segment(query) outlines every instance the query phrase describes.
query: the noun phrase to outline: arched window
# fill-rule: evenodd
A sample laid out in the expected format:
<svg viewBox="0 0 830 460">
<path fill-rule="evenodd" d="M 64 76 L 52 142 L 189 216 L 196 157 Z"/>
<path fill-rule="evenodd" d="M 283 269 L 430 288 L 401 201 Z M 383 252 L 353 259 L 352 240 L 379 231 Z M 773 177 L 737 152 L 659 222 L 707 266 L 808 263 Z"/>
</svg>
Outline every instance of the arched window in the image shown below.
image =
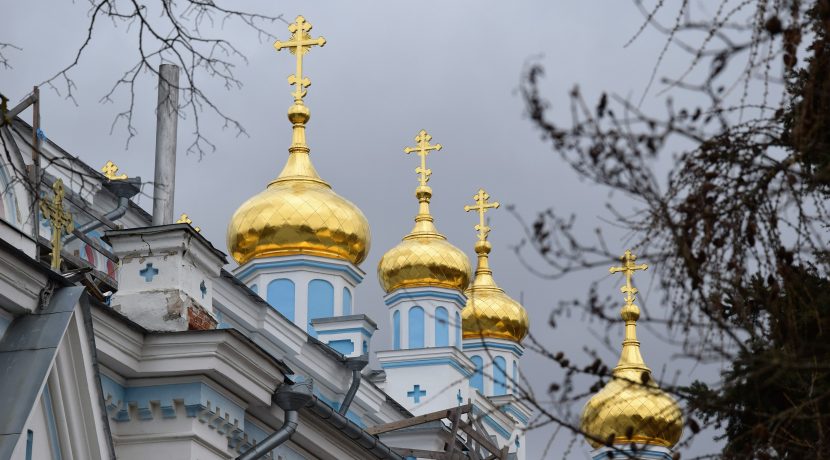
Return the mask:
<svg viewBox="0 0 830 460">
<path fill-rule="evenodd" d="M 454 329 L 456 333 L 456 343 L 455 345 L 459 350 L 462 349 L 462 322 L 460 314 L 456 311 L 455 318 L 455 327 Z"/>
<path fill-rule="evenodd" d="M 393 349 L 396 350 L 400 349 L 401 344 L 400 337 L 400 312 L 401 311 L 397 310 L 393 312 Z"/>
<path fill-rule="evenodd" d="M 352 294 L 348 288 L 344 287 L 343 290 L 343 315 L 352 315 Z"/>
<path fill-rule="evenodd" d="M 311 325 L 311 319 L 334 317 L 334 292 L 332 284 L 324 280 L 316 279 L 310 282 L 308 286 L 308 322 L 307 329 L 308 333 L 314 337 L 318 336 Z"/>
<path fill-rule="evenodd" d="M 471 359 L 475 366 L 475 370 L 473 374 L 470 378 L 470 385 L 484 395 L 483 374 L 483 359 L 479 356 L 475 355 L 471 357 Z"/>
<path fill-rule="evenodd" d="M 435 347 L 442 347 L 449 346 L 449 318 L 448 311 L 443 307 L 437 307 L 435 311 Z"/>
<path fill-rule="evenodd" d="M 289 320 L 293 322 L 295 319 L 295 284 L 289 279 L 277 279 L 270 282 L 267 287 L 266 297 L 269 304 Z"/>
<path fill-rule="evenodd" d="M 0 167 L 0 218 L 2 218 L 13 225 L 17 225 L 16 201 L 12 185 L 6 172 L 5 167 Z"/>
<path fill-rule="evenodd" d="M 506 360 L 501 356 L 496 356 L 493 361 L 493 383 L 494 381 L 493 395 L 497 396 L 506 394 L 506 383 L 507 379 L 506 368 Z"/>
<path fill-rule="evenodd" d="M 415 348 L 424 348 L 424 309 L 418 306 L 410 307 L 408 314 L 408 325 L 409 339 L 408 348 L 412 349 Z"/>
</svg>

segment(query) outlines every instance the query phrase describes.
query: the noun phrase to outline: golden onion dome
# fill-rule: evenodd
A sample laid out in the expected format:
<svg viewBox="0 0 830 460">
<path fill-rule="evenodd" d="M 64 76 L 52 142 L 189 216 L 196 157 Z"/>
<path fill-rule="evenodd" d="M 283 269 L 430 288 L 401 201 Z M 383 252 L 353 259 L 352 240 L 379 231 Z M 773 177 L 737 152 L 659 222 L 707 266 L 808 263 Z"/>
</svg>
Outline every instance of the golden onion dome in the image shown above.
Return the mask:
<svg viewBox="0 0 830 460">
<path fill-rule="evenodd" d="M 488 241 L 479 241 L 476 245 L 476 251 L 478 255 L 478 265 L 473 283 L 465 293 L 468 299 L 465 307 L 462 311 L 462 322 L 463 338 L 489 338 L 506 339 L 519 343 L 527 336 L 529 329 L 529 321 L 527 313 L 522 305 L 510 297 L 500 288 L 496 284 L 492 276 L 487 255 L 492 247 Z"/>
<path fill-rule="evenodd" d="M 637 290 L 631 285 L 631 276 L 635 270 L 645 270 L 647 265 L 634 265 L 635 256 L 627 250 L 623 258 L 624 266 L 612 268 L 611 273 L 622 272 L 626 274 L 626 286 L 621 289 L 626 295 L 626 302 L 620 314 L 625 322 L 625 336 L 620 359 L 612 374 L 612 379 L 595 395 L 587 402 L 581 417 L 581 431 L 587 435 L 586 439 L 592 447 L 599 448 L 609 441 L 613 444 L 647 444 L 671 448 L 679 441 L 683 428 L 682 411 L 673 397 L 658 388 L 642 358 L 636 334 L 636 322 L 640 314 L 639 309 L 633 302 Z"/>
<path fill-rule="evenodd" d="M 305 126 L 310 118 L 310 112 L 303 99 L 311 82 L 303 73 L 303 59 L 312 47 L 325 45 L 326 41 L 323 37 L 312 38 L 309 32 L 313 27 L 300 15 L 288 28 L 292 35 L 286 42 L 277 41 L 273 44 L 277 50 L 288 49 L 296 58 L 296 72 L 287 79 L 296 89 L 292 92 L 294 103 L 288 110 L 288 118 L 292 125 L 292 141 L 287 162 L 278 178 L 271 182 L 265 190 L 244 202 L 234 214 L 228 226 L 227 241 L 229 252 L 238 263 L 243 264 L 252 259 L 273 256 L 305 254 L 345 260 L 357 265 L 366 258 L 370 245 L 370 232 L 367 218 L 354 204 L 336 194 L 328 183 L 320 178 L 309 158 L 310 150 L 306 143 Z"/>
<path fill-rule="evenodd" d="M 447 241 L 444 235 L 437 232 L 428 208 L 431 192 L 428 187 L 419 187 L 416 193 L 420 203 L 420 211 L 416 218 L 413 230 L 397 245 L 384 254 L 378 265 L 378 277 L 382 287 L 387 293 L 400 288 L 415 287 L 439 287 L 463 291 L 469 283 L 471 272 L 470 263 L 465 253 Z"/>
<path fill-rule="evenodd" d="M 488 203 L 489 195 L 481 188 L 475 197 L 477 204 L 472 206 L 465 206 L 465 211 L 478 211 L 479 223 L 476 227 L 479 238 L 475 246 L 477 257 L 477 266 L 474 280 L 465 293 L 468 299 L 465 307 L 462 311 L 462 322 L 463 338 L 490 338 L 505 339 L 520 343 L 529 332 L 529 320 L 526 310 L 521 304 L 510 297 L 496 284 L 489 266 L 489 254 L 493 246 L 486 240 L 491 228 L 485 225 L 484 214 L 487 210 L 500 207 L 498 202 Z"/>
<path fill-rule="evenodd" d="M 415 287 L 439 287 L 463 291 L 469 283 L 471 272 L 469 260 L 464 252 L 449 243 L 444 235 L 438 233 L 429 209 L 432 191 L 427 184 L 432 173 L 426 166 L 426 158 L 429 152 L 441 150 L 441 144 L 429 144 L 432 138 L 424 129 L 415 138 L 417 146 L 404 148 L 405 153 L 417 153 L 421 161 L 421 166 L 415 170 L 419 177 L 419 183 L 415 195 L 419 202 L 419 210 L 413 230 L 396 246 L 384 254 L 378 265 L 378 278 L 384 290 L 388 293 L 400 288 Z"/>
</svg>

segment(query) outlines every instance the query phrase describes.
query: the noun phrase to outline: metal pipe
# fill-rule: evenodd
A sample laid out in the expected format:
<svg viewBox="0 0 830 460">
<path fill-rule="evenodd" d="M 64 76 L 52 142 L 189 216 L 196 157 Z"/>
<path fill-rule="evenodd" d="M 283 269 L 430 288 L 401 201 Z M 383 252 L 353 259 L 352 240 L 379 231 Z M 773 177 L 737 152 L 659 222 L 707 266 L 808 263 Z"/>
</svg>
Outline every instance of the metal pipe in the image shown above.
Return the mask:
<svg viewBox="0 0 830 460">
<path fill-rule="evenodd" d="M 179 84 L 179 67 L 171 64 L 162 64 L 159 69 L 155 163 L 152 225 L 156 226 L 174 224 L 174 206 L 175 174 Z"/>
<path fill-rule="evenodd" d="M 298 424 L 298 411 L 285 411 L 285 419 L 283 424 L 278 431 L 268 436 L 267 438 L 238 457 L 237 460 L 254 460 L 263 456 L 289 439 L 292 434 L 296 431 Z"/>
<path fill-rule="evenodd" d="M 117 207 L 105 215 L 104 217 L 112 221 L 113 221 L 122 217 L 126 214 L 130 200 L 126 197 L 119 197 Z M 104 222 L 94 219 L 89 222 L 77 228 L 78 233 L 85 234 L 98 228 L 104 225 Z M 63 241 L 65 243 L 71 242 L 78 237 L 73 234 L 68 234 Z"/>
<path fill-rule="evenodd" d="M 368 363 L 368 356 L 364 355 L 346 359 L 346 366 L 352 370 L 352 381 L 349 389 L 342 402 L 338 411 L 339 415 L 346 415 L 347 412 L 359 388 L 362 377 L 361 371 Z"/>
</svg>

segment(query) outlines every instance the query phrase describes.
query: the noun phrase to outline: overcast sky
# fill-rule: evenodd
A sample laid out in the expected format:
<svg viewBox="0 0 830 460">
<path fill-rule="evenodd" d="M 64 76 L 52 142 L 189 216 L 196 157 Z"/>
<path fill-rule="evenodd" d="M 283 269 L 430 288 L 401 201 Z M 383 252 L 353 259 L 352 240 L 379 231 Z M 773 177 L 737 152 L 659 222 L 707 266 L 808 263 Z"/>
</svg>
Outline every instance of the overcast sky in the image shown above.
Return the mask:
<svg viewBox="0 0 830 460">
<path fill-rule="evenodd" d="M 329 43 L 307 55 L 305 73 L 314 81 L 306 101 L 313 115 L 307 132 L 314 164 L 323 178 L 366 213 L 372 228 L 371 252 L 362 266 L 368 275 L 356 294 L 356 310 L 372 316 L 380 327 L 372 346 L 377 350 L 390 347 L 389 320 L 375 272 L 379 258 L 409 231 L 416 212 L 417 158 L 402 153 L 420 129 L 427 129 L 445 148 L 429 157 L 434 195 L 432 209 L 439 230 L 473 259 L 476 217 L 462 211 L 480 186 L 503 205 L 514 204 L 527 219 L 550 205 L 562 214 L 577 213 L 580 228 L 606 227 L 612 237 L 609 243 L 622 254 L 627 242 L 608 225 L 607 190 L 581 182 L 551 151 L 525 116 L 516 89 L 527 61 L 536 59 L 548 69 L 544 85 L 559 120 L 567 120 L 567 92 L 577 83 L 591 101 L 603 90 L 640 98 L 664 41 L 649 29 L 627 49 L 622 46 L 638 29 L 643 18 L 632 3 L 616 1 L 470 1 L 366 2 L 243 2 L 255 9 L 292 18 L 301 13 Z M 250 136 L 237 136 L 208 117 L 204 129 L 218 149 L 202 159 L 179 150 L 175 213 L 187 212 L 218 249 L 226 250 L 225 235 L 228 218 L 243 201 L 262 190 L 281 170 L 290 140 L 290 127 L 284 115 L 291 102 L 286 77 L 293 72 L 294 59 L 240 26 L 228 25 L 220 33 L 248 56 L 249 65 L 235 69 L 245 87 L 227 93 L 217 85 L 208 86 L 225 111 L 242 122 Z M 126 151 L 123 125 L 109 133 L 114 115 L 123 109 L 124 97 L 107 106 L 97 102 L 135 57 L 135 34 L 103 22 L 74 76 L 78 106 L 47 89 L 42 89 L 42 125 L 49 138 L 96 168 L 113 159 L 127 175 L 153 178 L 155 80 L 147 75 L 139 86 L 134 119 L 138 134 Z M 597 348 L 608 365 L 617 362 L 619 344 L 610 350 L 599 341 L 606 331 L 577 311 L 553 330 L 546 319 L 560 300 L 583 298 L 591 281 L 599 280 L 600 295 L 615 294 L 621 282 L 602 269 L 554 281 L 541 280 L 527 271 L 509 249 L 522 238 L 520 225 L 503 209 L 490 213 L 493 269 L 498 282 L 513 298 L 522 298 L 529 313 L 532 332 L 553 351 L 562 350 L 590 363 L 582 347 Z M 14 69 L 0 71 L 0 90 L 16 103 L 37 84 L 70 62 L 86 31 L 87 1 L 24 2 L 0 0 L 3 23 L 0 42 L 12 42 L 24 50 L 8 53 Z M 671 357 L 674 352 L 647 331 L 642 331 L 643 355 L 652 369 L 689 383 L 701 370 Z M 545 398 L 549 382 L 561 380 L 559 367 L 529 352 L 521 364 L 538 394 Z M 547 456 L 543 452 L 553 430 L 544 428 L 528 434 L 529 458 L 562 458 L 571 437 L 560 432 Z M 658 293 L 648 288 L 643 277 L 641 306 L 657 317 L 663 315 Z M 683 456 L 711 452 L 711 435 L 695 441 Z M 179 146 L 192 143 L 192 124 L 180 121 Z M 587 445 L 580 439 L 566 458 L 589 459 Z M 670 52 L 662 68 L 683 66 L 687 56 Z M 650 95 L 642 107 L 659 110 L 663 99 Z M 285 24 L 274 24 L 274 34 L 283 39 L 289 38 Z M 622 340 L 623 324 L 611 336 L 615 344 Z M 152 201 L 144 196 L 139 203 L 149 210 Z"/>
</svg>

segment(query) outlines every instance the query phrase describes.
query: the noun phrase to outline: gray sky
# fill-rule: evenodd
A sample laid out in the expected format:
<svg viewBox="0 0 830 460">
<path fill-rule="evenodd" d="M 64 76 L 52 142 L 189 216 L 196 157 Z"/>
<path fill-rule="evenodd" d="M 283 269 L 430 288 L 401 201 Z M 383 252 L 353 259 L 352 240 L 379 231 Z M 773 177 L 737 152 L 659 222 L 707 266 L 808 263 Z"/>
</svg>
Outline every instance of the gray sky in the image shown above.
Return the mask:
<svg viewBox="0 0 830 460">
<path fill-rule="evenodd" d="M 550 205 L 562 214 L 577 213 L 581 229 L 604 226 L 621 254 L 627 242 L 607 224 L 606 190 L 581 182 L 551 151 L 523 114 L 523 105 L 515 90 L 526 60 L 537 55 L 547 70 L 545 86 L 559 120 L 567 120 L 567 92 L 577 83 L 592 102 L 603 89 L 640 98 L 664 41 L 649 29 L 627 49 L 622 46 L 641 25 L 642 18 L 632 3 L 591 1 L 468 1 L 370 2 L 301 2 L 244 2 L 290 19 L 301 13 L 314 25 L 313 36 L 323 35 L 329 43 L 309 53 L 304 71 L 314 81 L 306 101 L 313 115 L 307 132 L 313 160 L 321 176 L 364 211 L 372 227 L 372 250 L 362 266 L 368 275 L 356 294 L 356 310 L 373 316 L 381 328 L 372 344 L 375 350 L 390 347 L 389 320 L 376 277 L 377 260 L 410 230 L 417 207 L 415 197 L 417 159 L 401 152 L 423 127 L 445 148 L 429 157 L 434 193 L 432 210 L 439 230 L 473 259 L 475 217 L 462 211 L 480 186 L 503 205 L 514 204 L 528 218 Z M 225 250 L 225 229 L 230 216 L 243 201 L 262 190 L 281 170 L 290 140 L 290 127 L 284 115 L 291 102 L 286 77 L 293 72 L 293 58 L 238 26 L 227 26 L 221 33 L 247 54 L 249 65 L 235 70 L 245 86 L 236 92 L 210 86 L 217 101 L 248 130 L 249 137 L 235 135 L 208 116 L 204 128 L 218 149 L 202 159 L 179 150 L 175 213 L 186 212 L 219 249 Z M 123 125 L 109 133 L 114 115 L 123 109 L 124 97 L 107 106 L 97 102 L 135 57 L 134 35 L 104 22 L 74 74 L 78 106 L 43 88 L 43 129 L 52 140 L 96 168 L 111 158 L 127 174 L 153 180 L 155 79 L 147 75 L 138 89 L 135 124 L 139 133 L 126 151 Z M 616 362 L 619 345 L 610 350 L 598 340 L 606 331 L 577 311 L 553 330 L 547 325 L 548 315 L 561 299 L 583 298 L 591 281 L 600 280 L 600 295 L 616 293 L 619 282 L 601 269 L 555 281 L 539 280 L 522 267 L 508 247 L 521 239 L 520 225 L 504 209 L 490 213 L 493 269 L 498 282 L 514 299 L 522 297 L 531 317 L 532 332 L 553 351 L 562 350 L 589 363 L 582 347 L 597 348 L 608 365 Z M 23 2 L 0 0 L 4 21 L 0 42 L 13 42 L 24 50 L 9 53 L 14 70 L 0 71 L 0 90 L 17 102 L 36 84 L 70 62 L 86 31 L 87 2 Z M 689 382 L 703 372 L 686 362 L 672 360 L 673 351 L 647 331 L 641 333 L 644 357 L 653 370 Z M 522 361 L 523 371 L 544 400 L 549 382 L 561 380 L 559 367 L 528 352 Z M 528 434 L 529 458 L 541 458 L 553 430 L 545 428 Z M 659 295 L 642 285 L 644 309 L 662 317 Z M 711 436 L 703 436 L 684 451 L 684 457 L 711 452 Z M 546 458 L 561 458 L 571 437 L 560 432 Z M 185 147 L 192 142 L 192 124 L 180 121 L 179 144 Z M 588 459 L 588 447 L 580 439 L 566 458 Z M 662 68 L 681 67 L 688 57 L 670 52 Z M 642 105 L 646 109 L 662 110 L 663 100 L 652 95 Z M 289 36 L 284 24 L 275 24 L 274 33 L 284 39 Z M 611 333 L 614 344 L 622 340 L 622 325 Z M 152 201 L 144 196 L 139 203 L 149 210 Z"/>
</svg>

